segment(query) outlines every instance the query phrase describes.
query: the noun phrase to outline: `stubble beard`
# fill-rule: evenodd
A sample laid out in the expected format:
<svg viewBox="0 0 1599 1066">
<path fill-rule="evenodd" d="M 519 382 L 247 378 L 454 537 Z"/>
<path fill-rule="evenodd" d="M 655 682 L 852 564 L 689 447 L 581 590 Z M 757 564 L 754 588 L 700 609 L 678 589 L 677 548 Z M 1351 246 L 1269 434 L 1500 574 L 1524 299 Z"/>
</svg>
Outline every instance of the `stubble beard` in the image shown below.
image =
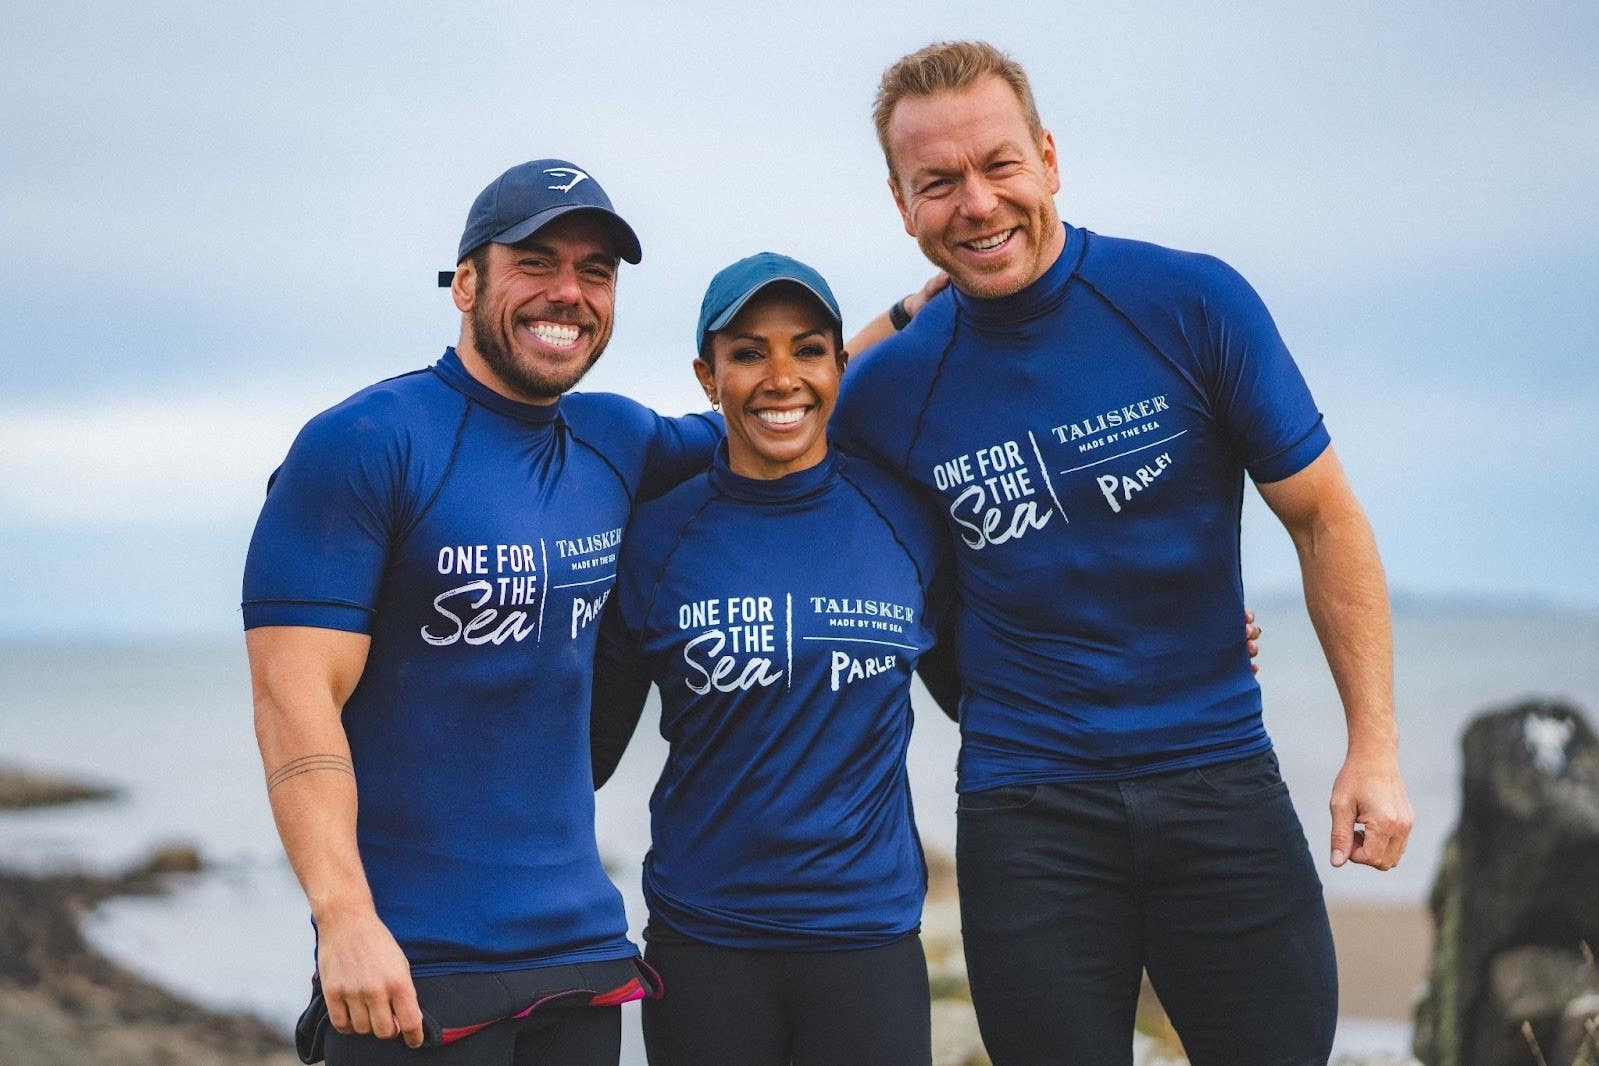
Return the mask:
<svg viewBox="0 0 1599 1066">
<path fill-rule="evenodd" d="M 1039 208 L 1034 215 L 1022 220 L 1013 239 L 1027 242 L 1026 254 L 1030 256 L 1026 271 L 1019 280 L 1002 279 L 990 273 L 971 269 L 943 244 L 941 235 L 917 236 L 918 245 L 927 259 L 950 276 L 952 284 L 961 292 L 978 299 L 999 299 L 1016 294 L 1035 282 L 1052 265 L 1046 259 L 1051 237 L 1062 228 L 1059 215 L 1051 200 L 1047 208 Z"/>
<path fill-rule="evenodd" d="M 510 348 L 508 340 L 499 325 L 499 308 L 489 306 L 490 301 L 480 298 L 485 294 L 480 292 L 469 319 L 474 347 L 487 366 L 506 384 L 522 395 L 536 401 L 553 401 L 574 387 L 586 374 L 603 352 L 609 337 L 597 337 L 589 357 L 581 366 L 556 373 L 544 373 L 517 360 Z"/>
</svg>

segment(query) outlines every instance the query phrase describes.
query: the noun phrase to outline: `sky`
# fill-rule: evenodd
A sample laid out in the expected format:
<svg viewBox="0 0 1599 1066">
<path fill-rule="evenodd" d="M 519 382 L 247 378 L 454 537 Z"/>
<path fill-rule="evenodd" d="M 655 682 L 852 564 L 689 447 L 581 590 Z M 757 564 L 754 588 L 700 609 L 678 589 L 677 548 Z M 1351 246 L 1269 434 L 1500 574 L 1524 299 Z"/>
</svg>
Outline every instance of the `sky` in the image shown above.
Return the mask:
<svg viewBox="0 0 1599 1066">
<path fill-rule="evenodd" d="M 696 408 L 691 330 L 705 282 L 722 264 L 764 248 L 811 261 L 830 279 L 852 328 L 919 284 L 929 271 L 895 214 L 868 114 L 878 76 L 893 59 L 934 39 L 987 38 L 1023 62 L 1062 157 L 1061 214 L 1076 226 L 1221 255 L 1260 290 L 1308 379 L 1378 536 L 1392 586 L 1402 595 L 1525 600 L 1599 612 L 1599 465 L 1587 438 L 1599 409 L 1599 12 L 1594 3 L 1342 5 L 813 2 L 772 11 L 752 4 L 173 4 L 58 4 L 6 14 L 0 33 L 0 581 L 0 637 L 219 636 L 238 630 L 238 575 L 266 480 L 306 418 L 374 380 L 431 363 L 459 332 L 459 317 L 435 273 L 449 267 L 470 200 L 504 168 L 536 156 L 563 156 L 594 174 L 643 239 L 644 263 L 622 269 L 615 339 L 583 388 L 625 392 L 671 414 Z M 1257 599 L 1294 590 L 1298 571 L 1285 534 L 1255 499 L 1244 514 L 1246 588 Z"/>
</svg>

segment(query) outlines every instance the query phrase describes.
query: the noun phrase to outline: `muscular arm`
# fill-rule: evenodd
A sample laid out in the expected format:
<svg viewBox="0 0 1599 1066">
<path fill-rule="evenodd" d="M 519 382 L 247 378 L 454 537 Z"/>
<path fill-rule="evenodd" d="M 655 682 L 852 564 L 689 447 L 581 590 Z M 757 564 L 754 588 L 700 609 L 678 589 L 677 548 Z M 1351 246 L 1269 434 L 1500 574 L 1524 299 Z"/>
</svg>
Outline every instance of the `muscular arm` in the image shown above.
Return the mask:
<svg viewBox="0 0 1599 1066">
<path fill-rule="evenodd" d="M 422 1042 L 422 1020 L 405 955 L 376 913 L 356 844 L 357 794 L 349 748 L 339 715 L 363 671 L 371 638 L 337 630 L 290 626 L 268 626 L 247 631 L 257 737 L 267 778 L 269 798 L 282 843 L 308 899 L 318 929 L 318 970 L 332 1025 L 340 1032 L 370 1033 L 386 1039 L 401 1033 L 413 1048 Z"/>
<path fill-rule="evenodd" d="M 1344 706 L 1348 736 L 1347 756 L 1333 787 L 1331 861 L 1337 867 L 1348 860 L 1386 870 L 1400 862 L 1414 819 L 1398 763 L 1398 734 L 1393 705 L 1392 633 L 1386 585 L 1372 530 L 1330 446 L 1303 470 L 1279 481 L 1257 485 L 1262 497 L 1287 528 L 1299 556 L 1307 606 Z"/>
</svg>

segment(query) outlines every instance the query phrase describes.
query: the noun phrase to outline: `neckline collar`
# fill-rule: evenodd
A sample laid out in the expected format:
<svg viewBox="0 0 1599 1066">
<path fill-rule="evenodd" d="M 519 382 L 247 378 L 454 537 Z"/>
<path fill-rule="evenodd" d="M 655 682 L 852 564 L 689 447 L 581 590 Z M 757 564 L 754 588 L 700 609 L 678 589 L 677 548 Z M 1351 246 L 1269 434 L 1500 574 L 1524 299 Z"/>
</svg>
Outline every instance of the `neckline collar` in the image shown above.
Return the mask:
<svg viewBox="0 0 1599 1066">
<path fill-rule="evenodd" d="M 1064 223 L 1065 237 L 1063 249 L 1053 264 L 1036 280 L 1017 292 L 1008 296 L 990 299 L 974 297 L 952 288 L 955 301 L 960 313 L 980 327 L 1009 329 L 1051 311 L 1061 303 L 1086 249 L 1085 231 Z"/>
<path fill-rule="evenodd" d="M 545 405 L 520 402 L 503 396 L 475 378 L 468 372 L 454 347 L 450 345 L 432 369 L 445 383 L 470 399 L 498 413 L 523 422 L 544 425 L 555 422 L 559 416 L 561 400 Z"/>
<path fill-rule="evenodd" d="M 708 476 L 714 490 L 733 498 L 760 503 L 794 502 L 815 496 L 826 490 L 835 478 L 838 465 L 837 454 L 831 447 L 821 461 L 812 467 L 773 479 L 750 478 L 736 473 L 731 469 L 727 442 L 725 438 L 718 445 Z"/>
</svg>

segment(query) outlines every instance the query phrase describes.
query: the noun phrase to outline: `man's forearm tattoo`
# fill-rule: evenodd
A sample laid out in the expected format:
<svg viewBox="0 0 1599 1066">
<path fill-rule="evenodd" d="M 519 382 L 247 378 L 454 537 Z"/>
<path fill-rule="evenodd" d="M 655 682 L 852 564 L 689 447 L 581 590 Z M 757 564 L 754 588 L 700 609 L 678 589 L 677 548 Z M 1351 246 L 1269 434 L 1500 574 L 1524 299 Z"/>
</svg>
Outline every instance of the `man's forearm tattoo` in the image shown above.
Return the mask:
<svg viewBox="0 0 1599 1066">
<path fill-rule="evenodd" d="M 335 754 L 311 754 L 292 759 L 268 774 L 267 781 L 268 794 L 279 785 L 290 778 L 314 771 L 337 771 L 353 776 L 353 766 L 348 758 Z"/>
</svg>

